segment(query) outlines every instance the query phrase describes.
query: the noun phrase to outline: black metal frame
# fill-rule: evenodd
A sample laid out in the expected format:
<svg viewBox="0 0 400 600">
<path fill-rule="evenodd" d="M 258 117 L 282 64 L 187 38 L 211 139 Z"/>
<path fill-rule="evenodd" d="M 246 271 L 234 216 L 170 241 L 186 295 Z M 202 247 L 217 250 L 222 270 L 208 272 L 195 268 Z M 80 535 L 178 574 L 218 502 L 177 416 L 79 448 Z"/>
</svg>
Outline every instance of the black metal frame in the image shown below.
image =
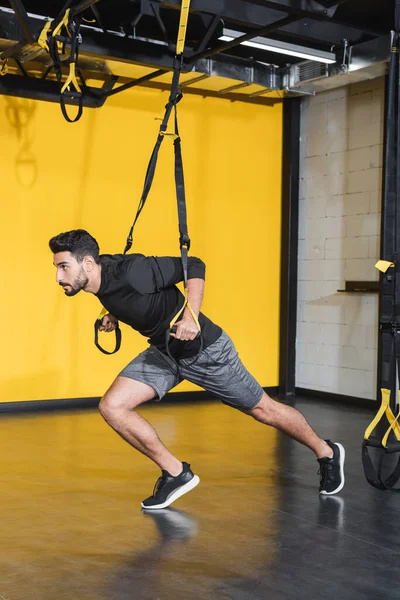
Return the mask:
<svg viewBox="0 0 400 600">
<path fill-rule="evenodd" d="M 48 80 L 29 77 L 17 77 L 13 75 L 6 75 L 0 78 L 0 95 L 14 96 L 59 103 L 60 99 L 60 85 L 55 81 Z M 83 106 L 90 108 L 100 108 L 104 103 L 106 98 L 98 95 L 99 89 L 86 87 L 83 102 Z M 68 104 L 77 105 L 78 101 L 70 100 Z"/>
<path fill-rule="evenodd" d="M 388 98 L 389 76 L 387 74 L 385 80 L 385 98 L 384 121 L 383 159 L 384 170 L 383 173 L 384 174 L 388 167 L 388 162 L 386 158 L 387 144 L 387 136 L 389 124 L 388 119 Z M 377 369 L 377 378 L 376 399 L 379 403 L 380 400 L 382 384 L 382 367 L 383 351 L 382 336 L 378 334 L 378 346 Z M 384 220 L 385 210 L 384 200 L 386 191 L 385 188 L 385 183 L 386 177 L 383 174 L 382 182 L 382 203 L 381 220 L 380 243 L 380 256 L 384 256 L 385 218 Z M 382 274 L 380 274 L 379 287 L 379 303 L 378 312 L 380 316 L 382 310 L 383 288 Z"/>
<path fill-rule="evenodd" d="M 304 36 L 305 26 L 308 39 L 327 44 L 348 38 L 357 43 L 365 34 L 375 37 L 385 32 L 342 22 L 335 17 L 337 6 L 349 0 L 324 1 L 306 0 L 296 3 L 291 0 L 218 0 L 192 0 L 190 11 L 201 15 L 206 26 L 204 35 L 198 46 L 186 49 L 182 71 L 194 70 L 205 75 L 212 75 L 207 70 L 199 71 L 199 65 L 205 64 L 204 58 L 213 57 L 214 64 L 228 66 L 242 62 L 238 69 L 243 69 L 242 76 L 238 77 L 239 82 L 263 84 L 248 77 L 248 71 L 259 69 L 260 62 L 225 54 L 245 41 L 260 36 L 276 33 L 289 39 Z M 105 59 L 142 64 L 158 70 L 172 70 L 174 47 L 168 36 L 161 11 L 180 10 L 181 0 L 141 0 L 140 11 L 136 22 L 144 15 L 154 17 L 167 46 L 132 39 L 128 35 L 121 37 L 107 31 L 106 23 L 101 21 L 101 0 L 81 0 L 71 6 L 71 14 L 75 15 L 91 8 L 103 32 L 96 31 L 90 26 L 83 27 L 84 33 L 81 55 L 100 56 Z M 0 55 L 3 59 L 9 57 L 20 61 L 20 69 L 23 73 L 23 62 L 32 60 L 39 54 L 46 68 L 46 53 L 37 45 L 36 41 L 44 23 L 42 18 L 28 16 L 22 0 L 9 0 L 15 12 L 16 21 L 9 16 L 0 15 L 0 28 L 9 39 L 16 41 L 15 45 L 4 50 Z M 211 49 L 207 46 L 220 25 L 221 19 L 236 24 L 247 32 L 230 42 L 214 44 Z M 147 85 L 149 80 L 158 77 L 153 74 L 148 74 L 134 81 L 121 81 L 122 86 L 108 93 L 112 95 L 138 85 Z M 278 84 L 284 81 L 285 70 L 275 69 L 275 79 Z M 24 35 L 24 39 L 19 41 L 16 20 Z M 260 102 L 260 98 L 249 96 L 246 101 Z M 244 100 L 244 94 L 236 95 L 231 100 Z M 39 92 L 36 82 L 32 87 L 32 94 Z M 227 86 L 226 91 L 235 91 L 234 86 Z M 271 104 L 270 100 L 262 98 L 262 103 Z M 202 95 L 214 95 L 205 89 Z M 26 91 L 28 86 L 25 82 L 22 86 Z M 265 89 L 272 89 L 270 85 L 265 84 Z M 15 82 L 17 90 L 21 82 Z M 219 97 L 228 97 L 224 92 Z M 93 89 L 93 95 L 100 94 Z M 273 89 L 283 89 L 277 85 Z M 28 76 L 29 69 L 23 75 Z M 48 70 L 43 78 L 47 78 Z"/>
<path fill-rule="evenodd" d="M 10 0 L 10 4 L 15 13 L 21 28 L 24 34 L 24 38 L 28 43 L 32 43 L 35 41 L 29 26 L 29 18 L 24 6 L 21 0 Z"/>
<path fill-rule="evenodd" d="M 283 141 L 282 164 L 281 257 L 280 317 L 280 351 L 279 374 L 279 390 L 281 395 L 292 395 L 295 391 L 296 334 L 297 325 L 297 297 L 298 245 L 299 193 L 300 132 L 300 98 L 286 99 L 283 105 Z"/>
</svg>

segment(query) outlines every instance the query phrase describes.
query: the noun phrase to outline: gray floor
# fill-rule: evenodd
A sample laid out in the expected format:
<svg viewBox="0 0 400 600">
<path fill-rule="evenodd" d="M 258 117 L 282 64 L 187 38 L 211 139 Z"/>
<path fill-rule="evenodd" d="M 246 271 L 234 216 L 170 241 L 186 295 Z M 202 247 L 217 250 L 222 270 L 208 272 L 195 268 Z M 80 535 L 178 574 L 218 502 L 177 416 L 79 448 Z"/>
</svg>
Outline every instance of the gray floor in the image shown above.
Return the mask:
<svg viewBox="0 0 400 600">
<path fill-rule="evenodd" d="M 270 599 L 388 600 L 400 597 L 400 544 L 399 540 L 400 496 L 372 489 L 365 481 L 359 457 L 363 431 L 374 414 L 363 409 L 299 399 L 295 402 L 321 436 L 343 442 L 347 451 L 347 484 L 339 497 L 321 498 L 318 494 L 317 462 L 309 451 L 283 435 L 217 402 L 147 405 L 140 412 L 153 424 L 168 447 L 180 458 L 189 462 L 202 481 L 198 487 L 175 503 L 174 507 L 154 514 L 142 514 L 139 501 L 150 494 L 159 472 L 106 426 L 96 411 L 1 417 L 2 535 L 0 566 L 0 597 L 9 600 L 111 600 Z"/>
</svg>

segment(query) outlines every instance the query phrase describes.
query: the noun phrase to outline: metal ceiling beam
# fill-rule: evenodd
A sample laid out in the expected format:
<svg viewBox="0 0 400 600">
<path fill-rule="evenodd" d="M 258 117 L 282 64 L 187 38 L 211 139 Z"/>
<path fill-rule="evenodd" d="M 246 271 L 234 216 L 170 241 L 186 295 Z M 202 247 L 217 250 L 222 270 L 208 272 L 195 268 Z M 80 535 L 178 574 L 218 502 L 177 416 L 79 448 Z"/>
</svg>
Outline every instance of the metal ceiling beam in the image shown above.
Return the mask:
<svg viewBox="0 0 400 600">
<path fill-rule="evenodd" d="M 164 70 L 157 70 L 146 75 L 111 90 L 106 93 L 107 97 L 120 93 L 124 91 L 133 87 L 142 85 L 146 82 L 161 76 L 168 72 Z"/>
<path fill-rule="evenodd" d="M 191 56 L 187 64 L 192 64 L 199 59 L 214 55 L 223 52 L 241 44 L 242 42 L 250 40 L 258 36 L 264 36 L 280 29 L 280 28 L 290 24 L 298 20 L 298 17 L 292 17 L 288 16 L 264 27 L 248 33 L 236 38 L 229 42 L 217 45 L 213 48 L 201 53 L 196 53 Z"/>
<path fill-rule="evenodd" d="M 59 82 L 14 75 L 7 75 L 0 78 L 0 95 L 6 95 L 56 103 L 59 103 L 60 93 Z M 212 90 L 185 88 L 185 94 L 224 99 L 231 101 L 237 101 L 268 106 L 272 106 L 282 101 L 280 98 L 253 98 L 244 94 L 227 93 L 221 94 L 217 91 Z M 107 90 L 104 94 L 99 88 L 87 88 L 86 86 L 85 90 L 83 103 L 84 107 L 93 108 L 98 108 L 103 106 L 108 97 Z M 170 85 L 166 83 L 157 83 L 149 81 L 142 81 L 138 86 L 161 90 L 166 92 L 170 92 Z M 68 100 L 67 103 L 76 106 L 77 102 Z"/>
<path fill-rule="evenodd" d="M 24 35 L 24 39 L 17 42 L 13 47 L 9 48 L 1 54 L 1 59 L 12 58 L 18 59 L 22 62 L 33 59 L 43 53 L 43 49 L 39 47 L 36 43 L 39 34 L 45 23 L 44 19 L 29 17 L 25 9 L 21 0 L 10 0 L 10 5 L 14 11 L 15 15 L 3 11 L 2 15 L 8 15 L 9 27 L 5 23 L 1 29 L 6 32 L 10 29 L 14 29 L 17 24 L 21 27 Z M 101 0 L 83 0 L 71 9 L 71 15 L 75 16 Z M 15 35 L 7 38 L 18 40 L 19 36 L 17 31 Z M 17 19 L 18 23 L 13 20 L 13 16 Z"/>
<path fill-rule="evenodd" d="M 149 67 L 154 69 L 171 70 L 173 66 L 173 55 L 166 46 L 129 38 L 111 33 L 105 34 L 92 28 L 82 26 L 83 41 L 80 48 L 79 66 L 82 70 L 86 70 L 86 65 L 92 65 L 89 69 L 98 71 L 102 77 L 109 76 L 111 70 L 118 76 L 118 65 L 113 66 L 109 61 L 121 62 Z M 252 81 L 261 86 L 279 90 L 281 83 L 279 70 L 272 66 L 244 58 L 219 54 L 215 58 L 201 59 L 194 65 L 183 64 L 183 71 L 228 78 L 240 81 Z M 16 40 L 19 31 L 15 16 L 10 13 L 5 13 L 0 10 L 0 30 L 4 31 L 10 40 Z M 30 17 L 30 25 L 36 36 L 41 31 L 44 21 L 37 17 Z M 30 47 L 30 53 L 34 49 L 36 53 L 43 52 L 38 58 L 45 66 L 49 58 L 48 54 L 36 45 Z"/>
<path fill-rule="evenodd" d="M 98 56 L 104 59 L 142 65 L 157 69 L 171 70 L 173 66 L 173 56 L 165 46 L 150 43 L 118 36 L 106 35 L 88 29 L 83 32 L 83 40 L 80 50 L 80 57 L 85 58 Z M 278 72 L 275 67 L 250 60 L 232 56 L 221 55 L 208 59 L 198 59 L 194 65 L 183 62 L 183 72 L 193 72 L 245 81 L 249 80 L 249 71 L 253 70 L 254 82 L 260 85 L 277 89 L 280 83 L 276 81 Z"/>
<path fill-rule="evenodd" d="M 184 95 L 195 95 L 203 97 L 209 97 L 221 99 L 225 99 L 231 101 L 238 101 L 247 103 L 258 104 L 266 106 L 273 106 L 282 101 L 282 98 L 272 98 L 250 97 L 250 95 L 234 93 L 226 93 L 222 95 L 217 91 L 204 89 L 196 89 L 188 87 L 184 89 Z M 170 85 L 168 84 L 152 82 L 145 82 L 142 87 L 158 89 L 168 92 L 170 91 Z"/>
<path fill-rule="evenodd" d="M 79 14 L 92 6 L 100 1 L 101 0 L 81 0 L 81 2 L 77 2 L 79 3 L 72 7 L 71 8 L 71 16 L 75 16 Z"/>
<path fill-rule="evenodd" d="M 41 100 L 59 103 L 60 99 L 60 86 L 58 82 L 15 75 L 6 75 L 0 78 L 0 95 L 14 96 L 32 99 Z M 104 104 L 105 98 L 91 93 L 91 88 L 86 88 L 89 93 L 84 95 L 84 106 L 92 108 L 98 108 Z M 79 102 L 68 99 L 66 101 L 70 105 L 75 105 Z M 99 92 L 96 88 L 95 92 Z"/>
<path fill-rule="evenodd" d="M 102 68 L 106 61 L 113 61 L 136 64 L 156 69 L 172 70 L 173 64 L 173 56 L 166 46 L 132 39 L 110 33 L 106 34 L 96 31 L 92 28 L 81 26 L 83 41 L 81 45 L 79 59 L 83 70 L 85 62 L 98 63 L 99 69 L 108 72 L 113 69 L 112 65 Z M 200 59 L 195 66 L 183 64 L 183 71 L 193 71 L 199 74 L 215 75 L 240 81 L 248 81 L 250 69 L 254 74 L 254 82 L 262 86 L 276 88 L 280 86 L 277 80 L 277 70 L 273 67 L 247 59 L 231 56 L 219 55 L 212 59 Z M 16 40 L 19 31 L 15 16 L 0 10 L 0 30 L 4 31 L 10 40 Z M 43 21 L 37 17 L 30 17 L 30 26 L 37 36 L 43 26 Z M 37 54 L 40 50 L 43 54 L 39 57 L 45 64 L 48 59 L 48 54 L 37 46 L 33 46 Z"/>
<path fill-rule="evenodd" d="M 11 6 L 14 11 L 24 35 L 24 39 L 30 43 L 32 43 L 34 40 L 29 24 L 29 18 L 24 6 L 21 0 L 9 0 Z"/>
</svg>

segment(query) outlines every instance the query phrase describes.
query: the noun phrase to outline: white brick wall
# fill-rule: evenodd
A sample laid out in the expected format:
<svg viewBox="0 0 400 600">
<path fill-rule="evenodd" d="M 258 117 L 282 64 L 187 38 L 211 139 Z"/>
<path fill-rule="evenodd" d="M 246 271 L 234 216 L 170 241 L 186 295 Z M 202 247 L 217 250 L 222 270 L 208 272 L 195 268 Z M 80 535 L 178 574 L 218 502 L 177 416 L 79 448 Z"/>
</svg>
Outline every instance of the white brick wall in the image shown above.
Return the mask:
<svg viewBox="0 0 400 600">
<path fill-rule="evenodd" d="M 376 397 L 377 349 L 378 339 L 378 296 L 365 294 L 341 294 L 336 291 L 343 288 L 346 280 L 378 280 L 378 273 L 373 266 L 379 257 L 383 143 L 384 79 L 380 78 L 319 94 L 303 100 L 301 119 L 300 207 L 299 222 L 297 355 L 296 362 L 296 386 L 317 390 L 372 399 Z"/>
</svg>

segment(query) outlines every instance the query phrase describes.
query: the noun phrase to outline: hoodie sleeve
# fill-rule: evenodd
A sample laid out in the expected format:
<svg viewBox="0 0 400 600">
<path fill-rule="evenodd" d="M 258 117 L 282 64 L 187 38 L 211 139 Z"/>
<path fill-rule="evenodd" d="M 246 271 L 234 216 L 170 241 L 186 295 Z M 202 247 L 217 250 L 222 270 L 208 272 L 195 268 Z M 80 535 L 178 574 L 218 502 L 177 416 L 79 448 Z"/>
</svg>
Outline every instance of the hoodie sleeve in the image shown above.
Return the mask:
<svg viewBox="0 0 400 600">
<path fill-rule="evenodd" d="M 151 294 L 175 285 L 183 280 L 183 271 L 181 259 L 177 257 L 149 257 L 139 256 L 135 260 L 129 261 L 127 268 L 126 275 L 129 284 L 137 291 L 142 294 Z M 205 263 L 196 257 L 188 257 L 188 279 L 192 279 L 196 278 L 205 279 Z"/>
</svg>

